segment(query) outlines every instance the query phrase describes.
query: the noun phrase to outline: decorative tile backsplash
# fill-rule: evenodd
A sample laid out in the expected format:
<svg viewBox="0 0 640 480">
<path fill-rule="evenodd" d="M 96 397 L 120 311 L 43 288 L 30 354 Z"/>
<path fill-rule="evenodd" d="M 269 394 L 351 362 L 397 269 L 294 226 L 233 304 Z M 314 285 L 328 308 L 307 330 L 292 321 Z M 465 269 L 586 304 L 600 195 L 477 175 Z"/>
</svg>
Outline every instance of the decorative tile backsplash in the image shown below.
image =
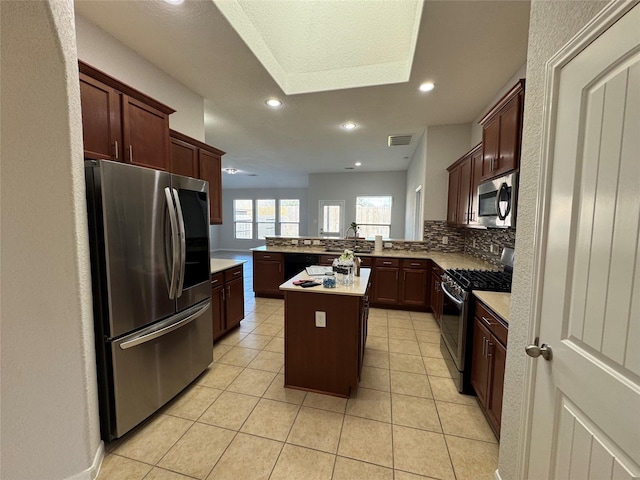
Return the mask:
<svg viewBox="0 0 640 480">
<path fill-rule="evenodd" d="M 424 221 L 424 241 L 390 240 L 383 242 L 392 246 L 385 246 L 383 251 L 395 250 L 416 251 L 432 251 L 452 253 L 462 252 L 492 264 L 499 268 L 502 249 L 506 247 L 515 248 L 515 229 L 478 229 L 454 227 L 449 226 L 445 221 Z M 373 253 L 374 247 L 374 241 L 362 239 L 348 239 L 309 237 L 266 237 L 266 246 L 273 246 L 305 249 L 311 248 L 320 249 L 370 249 Z M 495 253 L 490 252 L 492 244 Z M 446 243 L 442 243 L 445 238 Z"/>
</svg>

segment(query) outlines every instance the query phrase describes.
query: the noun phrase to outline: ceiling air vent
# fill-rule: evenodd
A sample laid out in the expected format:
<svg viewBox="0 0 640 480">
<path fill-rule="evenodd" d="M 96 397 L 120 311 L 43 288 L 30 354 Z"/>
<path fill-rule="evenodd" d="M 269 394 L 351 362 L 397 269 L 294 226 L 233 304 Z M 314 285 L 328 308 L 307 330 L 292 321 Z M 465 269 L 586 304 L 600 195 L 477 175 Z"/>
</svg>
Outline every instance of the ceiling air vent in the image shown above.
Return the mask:
<svg viewBox="0 0 640 480">
<path fill-rule="evenodd" d="M 388 146 L 390 147 L 401 146 L 405 146 L 410 144 L 412 140 L 412 135 L 391 135 L 389 136 L 388 137 Z"/>
</svg>

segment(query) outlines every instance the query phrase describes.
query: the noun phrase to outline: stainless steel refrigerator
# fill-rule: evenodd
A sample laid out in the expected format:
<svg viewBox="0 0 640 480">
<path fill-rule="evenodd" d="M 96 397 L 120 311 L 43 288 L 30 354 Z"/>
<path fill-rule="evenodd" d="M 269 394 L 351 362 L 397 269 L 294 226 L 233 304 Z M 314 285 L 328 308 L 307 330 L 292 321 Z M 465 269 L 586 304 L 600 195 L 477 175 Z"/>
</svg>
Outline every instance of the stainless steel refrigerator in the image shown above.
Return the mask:
<svg viewBox="0 0 640 480">
<path fill-rule="evenodd" d="M 96 346 L 102 436 L 107 441 L 121 436 L 148 417 L 177 394 L 205 370 L 212 360 L 212 325 L 210 307 L 210 271 L 208 182 L 122 163 L 100 160 L 87 160 L 85 164 Z"/>
</svg>

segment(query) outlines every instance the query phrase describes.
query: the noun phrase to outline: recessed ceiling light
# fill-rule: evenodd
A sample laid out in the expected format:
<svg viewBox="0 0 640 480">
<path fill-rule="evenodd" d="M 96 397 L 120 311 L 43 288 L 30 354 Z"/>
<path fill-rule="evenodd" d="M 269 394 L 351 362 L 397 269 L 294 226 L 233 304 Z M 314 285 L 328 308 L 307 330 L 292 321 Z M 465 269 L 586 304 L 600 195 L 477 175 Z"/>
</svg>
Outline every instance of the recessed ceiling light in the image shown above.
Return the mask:
<svg viewBox="0 0 640 480">
<path fill-rule="evenodd" d="M 432 90 L 436 87 L 435 86 L 434 84 L 430 82 L 427 82 L 420 85 L 419 90 L 423 92 L 427 92 Z"/>
<path fill-rule="evenodd" d="M 273 108 L 277 108 L 282 106 L 282 102 L 280 100 L 273 98 L 266 100 L 265 104 L 266 103 L 269 106 Z"/>
<path fill-rule="evenodd" d="M 348 130 L 352 130 L 356 128 L 358 126 L 353 122 L 347 122 L 343 124 L 342 123 L 342 128 Z"/>
<path fill-rule="evenodd" d="M 361 162 L 357 162 L 356 161 L 355 166 L 360 166 L 363 164 Z"/>
<path fill-rule="evenodd" d="M 178 5 L 183 3 L 185 1 L 183 0 L 165 0 L 165 2 L 174 5 Z"/>
<path fill-rule="evenodd" d="M 239 171 L 237 169 L 233 168 L 225 168 L 226 173 L 231 174 L 235 174 Z"/>
</svg>

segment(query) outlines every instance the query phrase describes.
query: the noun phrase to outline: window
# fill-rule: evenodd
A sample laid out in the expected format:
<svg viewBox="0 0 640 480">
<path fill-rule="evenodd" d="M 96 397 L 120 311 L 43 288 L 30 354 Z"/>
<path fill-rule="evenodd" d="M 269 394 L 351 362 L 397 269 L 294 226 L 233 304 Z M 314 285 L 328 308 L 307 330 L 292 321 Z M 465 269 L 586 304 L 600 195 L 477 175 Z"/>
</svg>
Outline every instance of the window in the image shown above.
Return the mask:
<svg viewBox="0 0 640 480">
<path fill-rule="evenodd" d="M 276 204 L 275 199 L 264 199 L 262 200 L 256 200 L 256 207 L 257 229 L 258 239 L 265 239 L 266 236 L 275 236 L 276 208 Z"/>
<path fill-rule="evenodd" d="M 276 208 L 276 199 L 259 199 L 255 200 L 245 199 L 235 199 L 233 204 L 234 226 L 235 231 L 234 238 L 239 239 L 264 239 L 268 236 L 272 237 L 278 234 L 284 236 L 299 236 L 300 204 L 300 199 L 278 199 L 278 208 Z M 275 231 L 278 224 L 279 234 Z M 255 238 L 254 235 L 254 220 L 255 224 Z"/>
<path fill-rule="evenodd" d="M 300 199 L 281 199 L 279 202 L 280 209 L 279 213 L 280 227 L 280 235 L 288 237 L 299 235 Z"/>
<path fill-rule="evenodd" d="M 253 201 L 249 199 L 235 199 L 233 206 L 234 226 L 235 232 L 234 237 L 240 239 L 253 239 Z"/>
<path fill-rule="evenodd" d="M 359 235 L 365 237 L 373 237 L 381 234 L 383 238 L 389 238 L 390 233 L 392 200 L 392 196 L 356 196 L 356 222 L 359 227 Z"/>
</svg>

